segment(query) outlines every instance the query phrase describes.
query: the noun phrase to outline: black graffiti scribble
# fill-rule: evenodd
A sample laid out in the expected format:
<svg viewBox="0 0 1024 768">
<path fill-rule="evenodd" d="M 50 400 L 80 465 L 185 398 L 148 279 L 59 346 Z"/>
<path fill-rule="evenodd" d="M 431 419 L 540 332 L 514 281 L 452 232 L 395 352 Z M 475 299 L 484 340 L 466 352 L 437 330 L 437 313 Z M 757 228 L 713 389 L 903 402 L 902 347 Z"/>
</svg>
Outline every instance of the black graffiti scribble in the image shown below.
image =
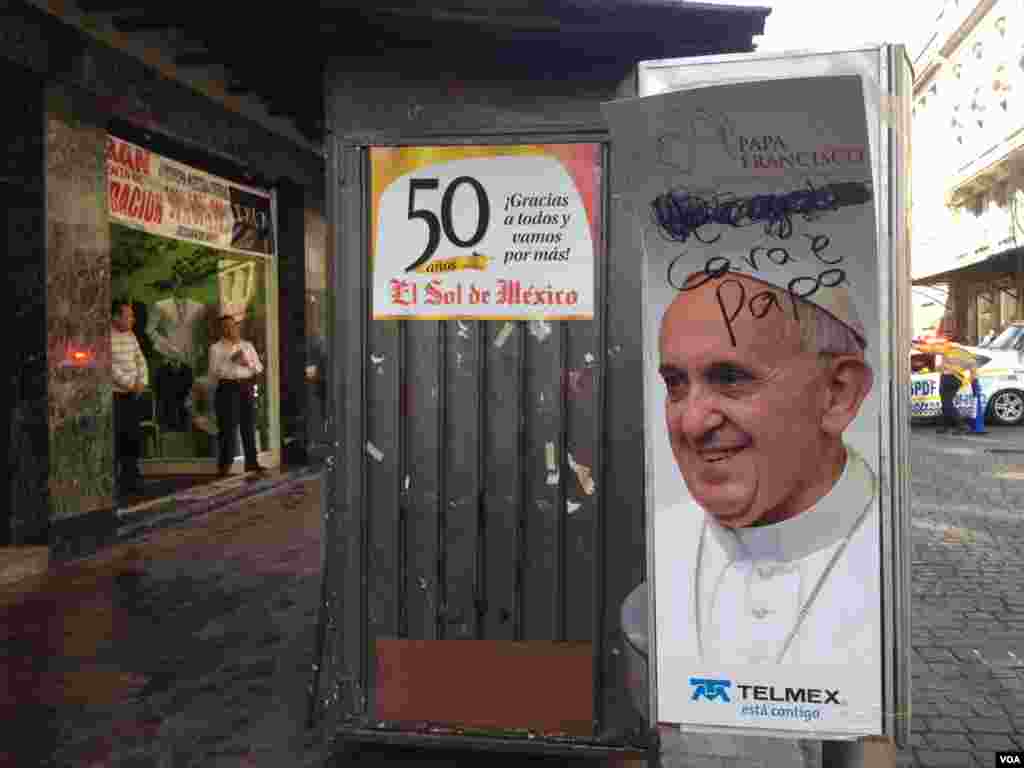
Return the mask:
<svg viewBox="0 0 1024 768">
<path fill-rule="evenodd" d="M 754 318 L 761 319 L 774 309 L 783 312 L 777 291 L 766 289 L 755 293 L 747 299 L 747 291 L 743 283 L 728 277 L 716 286 L 716 299 L 732 346 L 736 347 L 737 343 L 733 325 L 745 307 Z M 785 292 L 789 298 L 795 320 L 799 325 L 798 301 L 808 299 L 823 287 L 835 287 L 845 281 L 845 273 L 839 269 L 829 269 L 814 277 L 799 277 L 789 282 Z M 730 286 L 735 286 L 739 294 L 733 292 L 733 300 L 730 302 L 725 289 Z M 802 290 L 798 290 L 798 284 L 811 283 Z"/>
<path fill-rule="evenodd" d="M 761 250 L 775 266 L 781 266 L 793 260 L 788 251 L 781 247 L 767 248 L 755 245 L 744 259 L 746 266 L 734 264 L 729 257 L 718 255 L 708 258 L 702 273 L 692 273 L 676 284 L 674 271 L 685 255 L 685 250 L 671 261 L 667 270 L 667 283 L 680 292 L 695 290 L 710 281 L 726 277 L 729 273 L 748 274 L 757 280 L 760 267 L 757 254 Z M 754 318 L 761 319 L 774 309 L 783 311 L 779 295 L 773 287 L 754 293 L 748 300 L 746 287 L 738 279 L 726 278 L 716 286 L 716 299 L 732 346 L 737 346 L 733 326 L 743 309 L 747 309 Z M 789 280 L 784 290 L 789 299 L 795 321 L 799 324 L 798 300 L 810 300 L 820 289 L 836 287 L 846 282 L 846 272 L 834 265 L 844 262 L 841 253 L 827 259 L 824 254 L 830 243 L 827 235 L 808 235 L 811 253 L 828 268 L 815 275 L 799 276 Z M 738 297 L 731 303 L 725 289 L 733 285 L 739 290 Z"/>
<path fill-rule="evenodd" d="M 672 190 L 656 197 L 651 204 L 652 215 L 660 233 L 668 240 L 686 243 L 691 236 L 705 245 L 713 244 L 721 238 L 721 231 L 709 238 L 701 230 L 709 225 L 741 227 L 763 222 L 766 234 L 782 239 L 790 238 L 793 230 L 792 215 L 800 215 L 807 221 L 826 211 L 832 211 L 844 206 L 864 204 L 872 199 L 871 184 L 866 182 L 842 182 L 815 188 L 809 181 L 806 188 L 783 194 L 754 195 L 748 198 L 735 198 L 727 194 L 716 194 L 709 199 L 683 190 Z"/>
</svg>

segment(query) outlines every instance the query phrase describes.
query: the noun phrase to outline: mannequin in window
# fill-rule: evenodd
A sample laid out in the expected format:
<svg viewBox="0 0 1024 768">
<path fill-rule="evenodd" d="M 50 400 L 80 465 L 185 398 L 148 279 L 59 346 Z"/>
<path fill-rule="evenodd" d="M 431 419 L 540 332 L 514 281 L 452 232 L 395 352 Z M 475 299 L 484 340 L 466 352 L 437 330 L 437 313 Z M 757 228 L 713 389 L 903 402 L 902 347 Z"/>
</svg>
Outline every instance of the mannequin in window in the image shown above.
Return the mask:
<svg viewBox="0 0 1024 768">
<path fill-rule="evenodd" d="M 206 306 L 185 296 L 184 283 L 176 274 L 170 281 L 171 297 L 157 301 L 152 306 L 146 332 L 154 347 L 163 357 L 165 362 L 156 372 L 155 389 L 158 400 L 158 418 L 165 429 L 177 431 L 189 430 L 189 417 L 185 403 L 190 392 L 199 355 L 206 342 L 204 336 Z"/>
</svg>

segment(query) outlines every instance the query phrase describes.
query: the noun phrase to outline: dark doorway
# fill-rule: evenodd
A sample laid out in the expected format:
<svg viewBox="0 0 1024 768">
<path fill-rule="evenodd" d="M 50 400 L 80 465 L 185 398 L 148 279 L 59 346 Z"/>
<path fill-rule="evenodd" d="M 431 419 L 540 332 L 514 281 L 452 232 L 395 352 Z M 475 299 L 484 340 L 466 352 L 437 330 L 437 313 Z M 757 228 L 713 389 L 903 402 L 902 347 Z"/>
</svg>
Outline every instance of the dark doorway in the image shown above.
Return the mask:
<svg viewBox="0 0 1024 768">
<path fill-rule="evenodd" d="M 4 260 L 4 279 L 0 281 L 0 325 L 7 334 L 5 371 L 0 377 L 0 444 L 5 461 L 0 466 L 0 545 L 45 543 L 48 512 L 45 492 L 47 465 L 46 421 L 46 314 L 44 196 L 44 146 L 43 83 L 38 77 L 9 63 L 0 62 L 0 79 L 4 82 L 6 103 L 17 108 L 9 109 L 0 123 L 0 239 Z"/>
</svg>

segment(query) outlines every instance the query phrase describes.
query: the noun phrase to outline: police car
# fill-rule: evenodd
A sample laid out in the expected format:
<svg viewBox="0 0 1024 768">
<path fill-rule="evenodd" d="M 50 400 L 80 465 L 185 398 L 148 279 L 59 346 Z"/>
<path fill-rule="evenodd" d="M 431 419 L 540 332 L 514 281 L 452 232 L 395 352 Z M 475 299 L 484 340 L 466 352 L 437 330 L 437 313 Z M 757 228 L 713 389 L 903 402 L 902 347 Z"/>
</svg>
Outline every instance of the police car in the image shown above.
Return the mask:
<svg viewBox="0 0 1024 768">
<path fill-rule="evenodd" d="M 1006 425 L 1024 424 L 1024 323 L 1010 325 L 1005 331 L 987 345 L 978 347 L 962 346 L 978 359 L 979 366 L 976 373 L 980 387 L 986 421 Z M 939 393 L 940 374 L 937 369 L 936 354 L 928 350 L 930 345 L 942 339 L 928 338 L 911 347 L 911 417 L 917 419 L 934 418 L 941 415 L 941 399 Z M 960 414 L 972 420 L 975 414 L 975 399 L 969 383 L 957 393 L 954 402 Z"/>
</svg>

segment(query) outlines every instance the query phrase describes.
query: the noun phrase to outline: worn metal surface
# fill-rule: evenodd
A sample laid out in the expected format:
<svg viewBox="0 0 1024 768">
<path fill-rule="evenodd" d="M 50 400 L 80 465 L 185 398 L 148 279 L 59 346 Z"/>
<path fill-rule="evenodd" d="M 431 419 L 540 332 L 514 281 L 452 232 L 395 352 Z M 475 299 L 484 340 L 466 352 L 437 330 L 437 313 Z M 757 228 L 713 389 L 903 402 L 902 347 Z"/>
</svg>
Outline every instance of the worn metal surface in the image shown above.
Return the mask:
<svg viewBox="0 0 1024 768">
<path fill-rule="evenodd" d="M 619 603 L 643 577 L 643 463 L 640 420 L 639 317 L 640 285 L 633 268 L 636 247 L 621 233 L 611 260 L 602 242 L 597 258 L 597 310 L 594 321 L 370 321 L 367 266 L 367 146 L 377 143 L 529 143 L 604 140 L 598 103 L 620 94 L 620 83 L 504 83 L 479 75 L 447 84 L 366 71 L 358 79 L 336 70 L 327 80 L 334 140 L 328 165 L 337 275 L 335 391 L 341 433 L 330 480 L 322 668 L 318 688 L 318 712 L 352 732 L 375 725 L 374 645 L 378 638 L 576 641 L 594 644 L 594 720 L 591 740 L 622 744 L 627 730 L 641 727 L 624 688 Z M 606 201 L 615 164 L 606 157 L 602 172 L 602 233 L 615 239 L 620 212 Z"/>
<path fill-rule="evenodd" d="M 0 237 L 5 246 L 6 276 L 0 289 L 0 307 L 4 328 L 18 330 L 8 335 L 7 371 L 0 379 L 0 432 L 8 461 L 7 470 L 0 475 L 0 544 L 45 543 L 49 513 L 47 493 L 49 445 L 47 427 L 49 373 L 46 354 L 47 320 L 45 171 L 44 122 L 44 93 L 42 80 L 4 61 L 0 69 L 11 102 L 20 105 L 6 116 L 0 134 L 5 148 L 0 173 Z"/>
</svg>

